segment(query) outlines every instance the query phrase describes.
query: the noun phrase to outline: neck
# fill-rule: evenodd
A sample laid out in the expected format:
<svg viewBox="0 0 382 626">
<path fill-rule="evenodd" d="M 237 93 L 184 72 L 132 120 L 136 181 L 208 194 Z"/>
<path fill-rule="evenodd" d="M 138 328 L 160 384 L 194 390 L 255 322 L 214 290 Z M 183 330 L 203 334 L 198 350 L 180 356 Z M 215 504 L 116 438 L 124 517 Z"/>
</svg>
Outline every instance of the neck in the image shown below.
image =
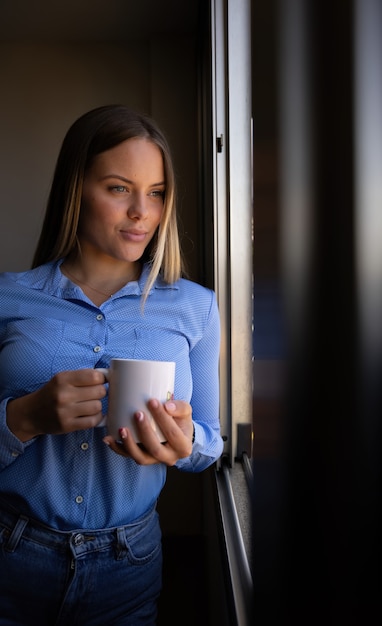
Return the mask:
<svg viewBox="0 0 382 626">
<path fill-rule="evenodd" d="M 68 258 L 63 263 L 61 267 L 62 273 L 68 277 L 85 291 L 89 290 L 108 298 L 121 289 L 126 284 L 131 281 L 138 279 L 141 271 L 141 267 L 139 262 L 127 263 L 116 266 L 100 266 L 87 263 L 82 260 L 72 260 Z"/>
</svg>

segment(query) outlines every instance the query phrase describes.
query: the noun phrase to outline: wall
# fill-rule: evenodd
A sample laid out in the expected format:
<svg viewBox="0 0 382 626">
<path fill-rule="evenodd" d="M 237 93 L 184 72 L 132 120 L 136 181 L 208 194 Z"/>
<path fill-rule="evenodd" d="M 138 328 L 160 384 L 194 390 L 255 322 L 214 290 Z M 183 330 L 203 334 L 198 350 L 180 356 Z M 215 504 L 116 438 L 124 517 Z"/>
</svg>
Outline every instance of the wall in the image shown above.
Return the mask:
<svg viewBox="0 0 382 626">
<path fill-rule="evenodd" d="M 79 115 L 96 106 L 113 102 L 122 102 L 153 115 L 165 131 L 172 147 L 180 185 L 181 217 L 184 245 L 192 272 L 197 228 L 192 224 L 197 193 L 196 166 L 197 143 L 196 128 L 196 91 L 194 42 L 192 38 L 168 37 L 153 41 L 135 41 L 131 43 L 0 43 L 2 98 L 0 104 L 0 166 L 1 170 L 0 191 L 0 231 L 3 239 L 0 249 L 0 271 L 19 271 L 27 269 L 30 265 L 42 221 L 57 154 L 67 128 Z"/>
</svg>

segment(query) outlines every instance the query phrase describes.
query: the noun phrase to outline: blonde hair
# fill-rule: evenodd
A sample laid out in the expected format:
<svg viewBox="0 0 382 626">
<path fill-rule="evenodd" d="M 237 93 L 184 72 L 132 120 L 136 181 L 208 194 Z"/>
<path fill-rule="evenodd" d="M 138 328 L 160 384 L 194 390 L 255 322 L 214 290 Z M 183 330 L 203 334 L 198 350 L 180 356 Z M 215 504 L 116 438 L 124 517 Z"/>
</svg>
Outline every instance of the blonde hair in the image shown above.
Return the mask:
<svg viewBox="0 0 382 626">
<path fill-rule="evenodd" d="M 164 135 L 152 119 L 123 105 L 106 105 L 92 110 L 78 118 L 69 129 L 65 137 L 58 157 L 41 232 L 32 263 L 32 267 L 63 258 L 79 248 L 77 237 L 78 224 L 81 210 L 82 192 L 84 177 L 95 156 L 131 138 L 145 138 L 151 141 L 160 149 L 163 159 L 166 188 L 163 212 L 160 224 L 155 235 L 147 247 L 141 260 L 149 263 L 150 269 L 144 290 L 144 301 L 160 273 L 165 282 L 171 284 L 180 278 L 184 269 L 181 255 L 177 221 L 175 176 L 170 148 Z"/>
</svg>

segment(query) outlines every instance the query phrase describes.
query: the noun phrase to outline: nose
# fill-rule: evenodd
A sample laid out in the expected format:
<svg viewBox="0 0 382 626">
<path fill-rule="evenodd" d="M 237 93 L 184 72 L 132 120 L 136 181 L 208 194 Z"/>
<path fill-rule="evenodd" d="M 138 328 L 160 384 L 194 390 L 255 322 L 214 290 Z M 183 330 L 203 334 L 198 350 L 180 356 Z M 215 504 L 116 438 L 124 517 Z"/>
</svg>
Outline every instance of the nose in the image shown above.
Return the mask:
<svg viewBox="0 0 382 626">
<path fill-rule="evenodd" d="M 148 213 L 147 198 L 146 194 L 137 192 L 132 195 L 130 200 L 128 208 L 127 213 L 130 219 L 136 220 L 145 219 Z"/>
</svg>

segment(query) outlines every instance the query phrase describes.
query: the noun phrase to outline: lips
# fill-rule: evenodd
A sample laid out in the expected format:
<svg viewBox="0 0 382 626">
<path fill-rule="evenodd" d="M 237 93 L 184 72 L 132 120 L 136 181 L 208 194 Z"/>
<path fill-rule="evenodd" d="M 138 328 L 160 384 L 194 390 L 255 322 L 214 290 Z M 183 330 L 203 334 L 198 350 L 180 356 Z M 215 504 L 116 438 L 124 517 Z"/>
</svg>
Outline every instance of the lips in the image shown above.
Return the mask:
<svg viewBox="0 0 382 626">
<path fill-rule="evenodd" d="M 147 233 L 148 232 L 137 229 L 131 229 L 127 230 L 122 230 L 120 231 L 123 238 L 129 241 L 140 243 L 140 242 L 144 241 L 147 235 Z"/>
</svg>

